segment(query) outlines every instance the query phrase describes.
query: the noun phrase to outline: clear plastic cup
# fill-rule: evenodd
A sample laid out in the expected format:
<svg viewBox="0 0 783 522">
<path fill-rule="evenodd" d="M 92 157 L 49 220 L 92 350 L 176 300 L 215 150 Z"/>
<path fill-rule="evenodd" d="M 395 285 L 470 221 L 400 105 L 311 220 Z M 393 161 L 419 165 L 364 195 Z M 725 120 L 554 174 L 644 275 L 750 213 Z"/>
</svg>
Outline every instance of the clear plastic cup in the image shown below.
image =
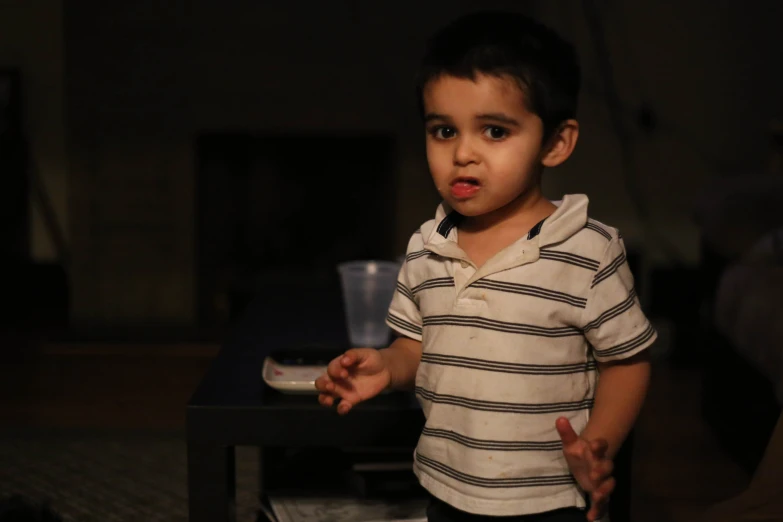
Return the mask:
<svg viewBox="0 0 783 522">
<path fill-rule="evenodd" d="M 342 286 L 349 340 L 353 346 L 370 347 L 380 347 L 388 344 L 391 331 L 385 322 L 389 306 L 394 295 L 400 264 L 388 261 L 352 261 L 338 265 Z"/>
</svg>

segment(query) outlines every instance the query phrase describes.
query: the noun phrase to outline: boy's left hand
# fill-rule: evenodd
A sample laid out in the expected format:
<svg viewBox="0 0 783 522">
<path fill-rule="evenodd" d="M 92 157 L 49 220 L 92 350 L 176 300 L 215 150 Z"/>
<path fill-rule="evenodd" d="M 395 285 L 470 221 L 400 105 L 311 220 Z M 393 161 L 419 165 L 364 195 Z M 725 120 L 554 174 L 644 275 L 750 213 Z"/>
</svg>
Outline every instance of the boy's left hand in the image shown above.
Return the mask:
<svg viewBox="0 0 783 522">
<path fill-rule="evenodd" d="M 570 470 L 580 487 L 591 496 L 591 507 L 587 514 L 587 519 L 592 522 L 599 519 L 603 514 L 607 506 L 609 497 L 615 486 L 615 481 L 612 476 L 613 462 L 605 456 L 609 444 L 604 439 L 588 440 L 578 436 L 567 419 L 562 417 L 556 421 L 556 427 L 563 443 L 563 451 Z"/>
</svg>

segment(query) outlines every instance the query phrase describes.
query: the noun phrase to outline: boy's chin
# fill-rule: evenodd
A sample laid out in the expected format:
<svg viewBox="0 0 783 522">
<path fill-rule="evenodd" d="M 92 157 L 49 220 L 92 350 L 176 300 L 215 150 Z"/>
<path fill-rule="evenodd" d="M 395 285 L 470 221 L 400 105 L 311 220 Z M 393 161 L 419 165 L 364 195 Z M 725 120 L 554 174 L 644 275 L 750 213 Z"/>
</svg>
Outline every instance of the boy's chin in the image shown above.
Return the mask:
<svg viewBox="0 0 783 522">
<path fill-rule="evenodd" d="M 450 207 L 464 217 L 477 217 L 491 212 L 497 209 L 473 199 L 465 200 L 455 200 L 451 199 L 446 201 Z"/>
</svg>

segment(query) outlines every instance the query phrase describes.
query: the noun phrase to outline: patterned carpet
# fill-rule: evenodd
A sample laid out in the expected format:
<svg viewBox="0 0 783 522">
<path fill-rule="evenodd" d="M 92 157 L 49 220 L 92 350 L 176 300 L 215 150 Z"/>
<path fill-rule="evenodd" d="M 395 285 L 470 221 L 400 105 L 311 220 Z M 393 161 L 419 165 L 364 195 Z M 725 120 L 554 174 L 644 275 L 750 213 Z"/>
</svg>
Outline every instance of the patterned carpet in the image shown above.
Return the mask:
<svg viewBox="0 0 783 522">
<path fill-rule="evenodd" d="M 0 432 L 0 498 L 18 494 L 36 502 L 46 502 L 68 522 L 187 522 L 187 475 L 186 444 L 183 436 L 175 434 L 141 434 L 81 432 Z M 257 520 L 259 505 L 256 494 L 258 482 L 258 453 L 254 448 L 237 447 L 237 518 L 239 522 L 253 522 Z"/>
</svg>

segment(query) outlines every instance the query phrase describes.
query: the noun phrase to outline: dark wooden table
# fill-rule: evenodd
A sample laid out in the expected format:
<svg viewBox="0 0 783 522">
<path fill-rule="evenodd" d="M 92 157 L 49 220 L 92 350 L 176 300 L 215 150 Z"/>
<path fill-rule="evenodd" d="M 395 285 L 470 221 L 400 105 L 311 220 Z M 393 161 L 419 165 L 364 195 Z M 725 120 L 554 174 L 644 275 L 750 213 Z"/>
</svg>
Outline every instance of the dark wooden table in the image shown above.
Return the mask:
<svg viewBox="0 0 783 522">
<path fill-rule="evenodd" d="M 235 472 L 234 451 L 235 446 L 282 447 L 414 447 L 423 423 L 421 411 L 410 393 L 390 393 L 360 405 L 347 416 L 339 416 L 333 411 L 320 406 L 315 396 L 284 395 L 268 388 L 262 380 L 262 366 L 265 355 L 280 349 L 299 348 L 339 352 L 348 346 L 342 305 L 338 288 L 293 292 L 281 287 L 279 291 L 271 290 L 250 305 L 198 387 L 187 406 L 189 517 L 190 522 L 219 522 L 235 520 L 234 499 Z"/>
</svg>

